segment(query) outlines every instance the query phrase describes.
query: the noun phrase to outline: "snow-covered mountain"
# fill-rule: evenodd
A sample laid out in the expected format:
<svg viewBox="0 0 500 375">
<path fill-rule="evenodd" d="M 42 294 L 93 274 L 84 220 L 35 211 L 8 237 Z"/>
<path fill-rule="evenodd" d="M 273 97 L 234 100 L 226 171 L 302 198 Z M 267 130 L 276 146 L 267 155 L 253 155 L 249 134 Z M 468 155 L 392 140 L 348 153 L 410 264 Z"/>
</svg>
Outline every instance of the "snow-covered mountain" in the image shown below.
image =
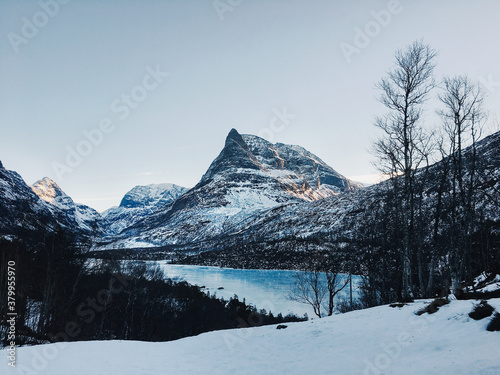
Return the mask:
<svg viewBox="0 0 500 375">
<path fill-rule="evenodd" d="M 114 235 L 119 233 L 124 229 L 131 226 L 157 211 L 161 208 L 179 197 L 189 189 L 173 184 L 166 183 L 162 184 L 153 184 L 145 186 L 136 186 L 125 195 L 118 207 L 113 207 L 101 213 L 105 221 L 106 229 L 108 235 Z"/>
<path fill-rule="evenodd" d="M 59 228 L 69 229 L 77 235 L 97 241 L 119 232 L 123 229 L 153 214 L 170 202 L 182 195 L 188 189 L 174 184 L 162 184 L 136 187 L 127 193 L 122 200 L 120 206 L 108 210 L 101 215 L 95 210 L 85 205 L 76 203 L 50 178 L 46 177 L 29 186 L 17 172 L 6 170 L 0 161 L 0 236 L 17 236 L 21 238 L 34 234 L 41 235 L 52 232 Z"/>
<path fill-rule="evenodd" d="M 187 188 L 169 183 L 165 183 L 161 184 L 152 184 L 145 186 L 137 186 L 125 194 L 120 204 L 120 207 L 129 208 L 160 206 L 170 202 L 178 197 L 188 190 Z"/>
<path fill-rule="evenodd" d="M 359 185 L 342 176 L 313 154 L 298 146 L 292 146 L 279 143 L 273 144 L 253 135 L 241 135 L 233 128 L 227 136 L 224 147 L 219 155 L 212 163 L 197 185 L 157 212 L 123 230 L 119 235 L 103 244 L 105 248 L 120 248 L 174 245 L 194 243 L 233 231 L 240 222 L 274 207 L 293 202 L 315 201 L 347 191 L 359 189 Z"/>
<path fill-rule="evenodd" d="M 276 186 L 276 190 L 283 191 L 292 196 L 309 201 L 313 201 L 337 194 L 344 191 L 359 188 L 358 184 L 349 180 L 338 173 L 316 156 L 303 148 L 295 145 L 287 145 L 280 143 L 273 144 L 259 137 L 252 135 L 241 135 L 233 128 L 226 138 L 225 147 L 209 168 L 201 180 L 199 184 L 221 178 L 235 177 L 242 182 L 268 183 Z M 276 185 L 281 183 L 282 187 Z"/>
<path fill-rule="evenodd" d="M 49 208 L 53 211 L 58 210 L 63 212 L 69 217 L 70 221 L 75 222 L 77 227 L 87 233 L 90 234 L 94 232 L 99 233 L 101 230 L 100 226 L 102 218 L 97 211 L 85 205 L 75 203 L 54 181 L 47 177 L 46 177 L 32 184 L 31 188 L 35 194 L 44 201 L 50 204 Z"/>
<path fill-rule="evenodd" d="M 96 211 L 86 206 L 76 204 L 51 180 L 47 178 L 39 181 L 32 186 L 28 186 L 17 172 L 6 170 L 0 162 L 0 234 L 18 236 L 22 238 L 35 233 L 50 233 L 60 227 L 68 229 L 79 235 L 100 234 L 100 225 L 101 217 Z"/>
<path fill-rule="evenodd" d="M 283 206 L 267 212 L 259 217 L 245 223 L 245 227 L 239 230 L 251 232 L 253 236 L 263 239 L 274 240 L 293 237 L 300 238 L 314 237 L 319 234 L 326 234 L 330 237 L 345 238 L 355 234 L 361 223 L 371 222 L 375 224 L 376 220 L 370 216 L 380 207 L 391 182 L 385 181 L 366 188 L 314 202 Z M 481 193 L 477 208 L 482 211 L 485 220 L 500 222 L 500 131 L 480 141 L 477 146 L 478 168 L 477 173 L 481 179 Z M 422 177 L 427 174 L 424 190 L 424 210 L 433 205 L 440 180 L 439 176 L 443 167 L 443 162 L 437 162 L 426 171 L 422 170 L 418 176 Z M 469 148 L 465 153 L 465 157 L 470 157 L 473 150 Z M 430 229 L 427 233 L 433 233 Z"/>
<path fill-rule="evenodd" d="M 385 181 L 378 184 L 311 202 L 288 202 L 237 223 L 233 231 L 198 245 L 196 251 L 216 250 L 193 258 L 193 263 L 235 267 L 239 264 L 244 264 L 250 268 L 282 267 L 287 268 L 299 267 L 304 259 L 311 258 L 312 251 L 324 252 L 336 248 L 347 248 L 353 251 L 363 246 L 359 244 L 360 234 L 376 228 L 382 231 L 384 216 L 388 209 L 387 193 L 390 189 L 391 181 Z M 500 236 L 500 131 L 480 141 L 476 147 L 478 169 L 476 173 L 481 177 L 480 192 L 476 209 L 481 212 L 482 220 L 490 223 L 490 230 Z M 423 197 L 422 217 L 427 217 L 426 226 L 420 231 L 427 236 L 426 241 L 429 242 L 434 231 L 434 216 L 433 209 L 436 205 L 437 196 L 443 168 L 443 160 L 418 173 L 419 178 L 425 178 Z M 473 150 L 469 148 L 465 153 L 466 158 L 472 156 Z M 284 256 L 286 252 L 296 258 Z"/>
<path fill-rule="evenodd" d="M 56 226 L 57 221 L 47 204 L 39 198 L 25 182 L 19 174 L 13 171 L 6 170 L 0 161 L 0 234 L 5 235 L 23 235 L 27 232 L 50 230 Z"/>
<path fill-rule="evenodd" d="M 17 173 L 0 168 L 0 214 L 0 230 L 9 235 L 17 226 L 39 227 L 38 221 L 56 223 L 88 234 L 98 226 L 96 245 L 98 250 L 171 246 L 180 250 L 217 250 L 217 259 L 205 259 L 206 264 L 229 265 L 220 258 L 231 258 L 234 266 L 245 259 L 256 258 L 253 253 L 261 251 L 268 259 L 270 254 L 291 251 L 294 255 L 314 249 L 324 250 L 343 245 L 346 240 L 354 240 L 363 223 L 380 224 L 381 218 L 376 216 L 384 202 L 389 181 L 361 189 L 358 185 L 339 174 L 316 156 L 301 147 L 271 143 L 253 135 L 241 135 L 234 129 L 228 134 L 223 148 L 196 186 L 189 190 L 173 184 L 166 184 L 135 187 L 125 195 L 119 206 L 108 210 L 101 216 L 88 207 L 76 204 L 52 181 L 46 178 L 29 188 Z M 500 179 L 500 132 L 479 142 L 477 146 L 479 172 L 483 179 L 481 190 L 483 195 L 477 204 L 484 218 L 496 226 L 500 221 L 499 203 Z M 423 215 L 435 199 L 442 163 L 437 163 L 426 170 L 428 180 L 424 193 Z M 428 227 L 425 233 L 433 233 Z"/>
</svg>

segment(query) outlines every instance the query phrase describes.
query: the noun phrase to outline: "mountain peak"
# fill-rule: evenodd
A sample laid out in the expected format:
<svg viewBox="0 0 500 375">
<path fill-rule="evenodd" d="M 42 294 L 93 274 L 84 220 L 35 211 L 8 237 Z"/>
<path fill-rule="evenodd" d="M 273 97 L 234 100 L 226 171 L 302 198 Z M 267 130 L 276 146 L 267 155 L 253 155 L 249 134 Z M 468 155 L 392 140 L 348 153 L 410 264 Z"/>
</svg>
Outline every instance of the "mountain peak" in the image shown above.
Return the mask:
<svg viewBox="0 0 500 375">
<path fill-rule="evenodd" d="M 45 177 L 35 182 L 32 186 L 35 187 L 39 187 L 41 188 L 57 190 L 62 192 L 62 190 L 55 181 L 48 177 Z"/>
<path fill-rule="evenodd" d="M 120 203 L 119 207 L 124 208 L 133 208 L 159 206 L 168 203 L 179 196 L 187 190 L 186 188 L 170 183 L 164 183 L 162 184 L 152 184 L 145 186 L 136 186 L 124 195 Z"/>
<path fill-rule="evenodd" d="M 230 138 L 240 136 L 239 132 L 234 128 L 232 128 L 228 134 L 227 138 Z"/>
<path fill-rule="evenodd" d="M 302 147 L 298 146 L 279 143 L 273 144 L 260 137 L 246 134 L 240 135 L 234 128 L 228 134 L 223 150 L 212 163 L 200 182 L 200 187 L 212 180 L 225 181 L 230 185 L 241 184 L 245 186 L 252 185 L 254 190 L 260 190 L 257 186 L 261 184 L 263 189 L 267 191 L 271 185 L 280 191 L 284 191 L 289 198 L 293 197 L 305 200 L 318 200 L 348 190 L 356 189 L 360 186 L 341 175 L 319 158 Z"/>
<path fill-rule="evenodd" d="M 127 218 L 113 232 L 119 236 L 111 239 L 110 248 L 175 245 L 183 245 L 189 242 L 197 242 L 215 238 L 221 234 L 239 230 L 254 216 L 283 204 L 315 201 L 335 195 L 344 191 L 358 188 L 358 186 L 338 173 L 316 156 L 300 146 L 287 145 L 278 143 L 274 144 L 258 136 L 238 133 L 235 129 L 231 129 L 221 152 L 214 160 L 198 184 L 167 206 L 156 207 L 148 217 L 139 221 L 133 218 L 133 223 Z M 151 207 L 144 198 L 146 194 L 136 194 L 141 199 L 134 199 L 135 191 L 131 191 L 130 197 L 126 196 L 118 209 L 131 208 L 139 204 L 145 210 Z"/>
<path fill-rule="evenodd" d="M 228 134 L 226 138 L 225 145 L 225 147 L 227 147 L 235 144 L 241 147 L 246 150 L 248 150 L 248 146 L 245 142 L 242 136 L 236 129 L 232 128 Z"/>
<path fill-rule="evenodd" d="M 205 181 L 210 179 L 217 175 L 236 168 L 251 169 L 259 169 L 258 162 L 254 159 L 249 150 L 249 147 L 243 138 L 234 127 L 227 136 L 224 147 L 218 157 L 214 160 L 205 174 L 200 181 Z"/>
<path fill-rule="evenodd" d="M 2 162 L 0 160 L 0 169 L 4 169 Z"/>
<path fill-rule="evenodd" d="M 67 199 L 71 200 L 63 191 L 57 184 L 58 183 L 47 177 L 45 177 L 40 180 L 36 181 L 31 187 L 34 192 L 43 200 L 49 203 L 54 204 L 55 200 Z"/>
</svg>

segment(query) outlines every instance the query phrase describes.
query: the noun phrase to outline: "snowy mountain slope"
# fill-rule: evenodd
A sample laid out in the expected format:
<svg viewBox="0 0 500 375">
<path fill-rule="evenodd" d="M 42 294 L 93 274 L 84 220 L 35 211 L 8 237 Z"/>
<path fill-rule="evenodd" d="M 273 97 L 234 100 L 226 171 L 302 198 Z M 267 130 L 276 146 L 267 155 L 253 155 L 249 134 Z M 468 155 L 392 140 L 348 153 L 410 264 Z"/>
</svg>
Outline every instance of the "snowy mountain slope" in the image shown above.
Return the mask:
<svg viewBox="0 0 500 375">
<path fill-rule="evenodd" d="M 48 204 L 41 200 L 24 181 L 19 174 L 13 171 L 6 170 L 0 161 L 0 234 L 11 235 L 16 235 L 26 231 L 36 231 L 49 229 L 56 227 L 57 221 Z"/>
<path fill-rule="evenodd" d="M 18 359 L 17 370 L 5 365 L 4 374 L 35 374 L 66 375 L 70 370 L 72 374 L 151 374 L 193 375 L 210 374 L 218 375 L 229 374 L 266 374 L 363 375 L 399 374 L 418 375 L 455 375 L 500 374 L 500 347 L 499 332 L 487 332 L 486 328 L 491 318 L 475 321 L 467 316 L 477 301 L 453 301 L 432 315 L 415 316 L 415 312 L 424 307 L 424 300 L 400 308 L 383 306 L 301 323 L 287 324 L 287 328 L 278 330 L 275 326 L 219 331 L 212 332 L 171 342 L 155 343 L 120 341 L 103 341 L 64 343 L 17 348 Z M 488 301 L 495 309 L 500 310 L 500 299 Z M 4 349 L 1 356 L 6 357 L 7 353 Z"/>
<path fill-rule="evenodd" d="M 100 230 L 99 224 L 101 217 L 96 211 L 86 206 L 75 204 L 54 182 L 47 178 L 39 181 L 33 186 L 28 186 L 18 173 L 7 170 L 0 165 L 0 233 L 8 235 L 17 235 L 22 238 L 29 234 L 39 233 L 37 234 L 49 233 L 60 227 L 68 229 L 79 235 L 90 236 L 96 230 L 98 235 Z"/>
<path fill-rule="evenodd" d="M 75 203 L 54 181 L 47 177 L 35 182 L 32 186 L 28 186 L 17 172 L 5 170 L 1 165 L 0 170 L 0 232 L 10 235 L 21 229 L 25 229 L 42 231 L 60 226 L 88 236 L 95 236 L 101 238 L 109 233 L 114 234 L 153 213 L 182 194 L 188 189 L 172 184 L 164 184 L 144 186 L 137 186 L 125 195 L 119 207 L 112 208 L 104 212 L 102 216 L 95 210 L 85 205 Z"/>
<path fill-rule="evenodd" d="M 320 159 L 300 146 L 286 145 L 281 143 L 273 144 L 259 137 L 251 135 L 241 135 L 233 128 L 228 135 L 225 147 L 221 153 L 214 161 L 202 178 L 201 182 L 209 180 L 221 174 L 230 174 L 235 171 L 240 175 L 244 170 L 249 176 L 254 171 L 260 171 L 266 176 L 276 180 L 284 186 L 288 194 L 308 201 L 312 201 L 334 195 L 343 191 L 359 188 L 358 184 L 347 179 L 334 170 Z"/>
<path fill-rule="evenodd" d="M 208 169 L 198 184 L 158 212 L 127 228 L 110 241 L 103 243 L 101 248 L 127 248 L 132 247 L 188 244 L 206 240 L 223 233 L 231 233 L 240 222 L 271 208 L 293 202 L 314 201 L 346 191 L 358 189 L 359 185 L 343 177 L 313 154 L 298 146 L 290 146 L 282 144 L 272 144 L 258 137 L 249 135 L 241 135 L 233 128 L 226 139 L 224 148 Z"/>
<path fill-rule="evenodd" d="M 137 186 L 125 194 L 120 204 L 120 207 L 128 208 L 132 208 L 148 206 L 161 206 L 175 199 L 189 189 L 170 183 L 164 183 L 162 184 L 152 184 L 145 186 Z"/>
<path fill-rule="evenodd" d="M 297 257 L 302 252 L 314 250 L 321 251 L 329 251 L 333 248 L 341 248 L 348 245 L 351 250 L 358 249 L 359 233 L 365 232 L 367 227 L 382 225 L 384 212 L 388 209 L 387 195 L 391 182 L 385 181 L 379 184 L 310 202 L 297 202 L 284 204 L 242 221 L 235 225 L 232 232 L 218 237 L 211 241 L 207 241 L 198 246 L 199 250 L 217 250 L 211 254 L 205 254 L 202 258 L 196 257 L 195 264 L 237 267 L 238 262 L 243 265 L 248 260 L 247 267 L 291 267 L 279 257 L 268 265 L 260 263 L 253 263 L 252 259 L 264 258 L 269 259 L 274 254 L 290 251 Z M 481 191 L 477 208 L 481 213 L 483 220 L 489 220 L 493 228 L 500 228 L 500 132 L 480 141 L 477 148 L 478 160 L 478 173 L 481 177 Z M 433 218 L 433 208 L 436 204 L 436 196 L 443 166 L 442 162 L 438 162 L 426 170 L 419 171 L 418 177 L 426 178 L 422 213 L 423 217 Z M 432 237 L 434 220 L 427 220 L 428 227 L 421 232 Z M 192 263 L 188 258 L 182 261 Z M 465 155 L 471 154 L 470 148 Z"/>
<path fill-rule="evenodd" d="M 154 245 L 175 244 L 190 250 L 217 250 L 221 258 L 241 259 L 255 256 L 253 252 L 260 251 L 267 256 L 272 252 L 282 252 L 284 248 L 293 251 L 304 251 L 308 249 L 327 250 L 334 246 L 342 246 L 346 241 L 356 241 L 356 234 L 364 223 L 379 223 L 382 217 L 376 217 L 383 211 L 390 180 L 361 189 L 347 189 L 342 193 L 314 200 L 320 190 L 336 177 L 330 170 L 327 179 L 320 167 L 322 162 L 298 146 L 273 145 L 256 137 L 238 134 L 232 131 L 224 149 L 214 161 L 198 185 L 167 209 L 166 214 L 150 218 L 148 225 L 131 229 L 126 239 L 117 241 L 113 246 L 130 247 L 130 241 L 135 235 L 141 242 Z M 500 224 L 499 196 L 500 188 L 500 132 L 481 140 L 477 145 L 478 169 L 482 179 L 481 188 L 482 194 L 477 207 L 486 219 Z M 425 184 L 423 215 L 432 215 L 430 211 L 434 204 L 444 162 L 439 162 L 420 172 L 419 176 L 428 180 Z M 203 264 L 217 264 L 235 267 L 235 263 L 219 263 L 213 256 Z M 311 164 L 301 164 L 304 159 L 313 160 L 318 169 L 311 173 Z M 290 184 L 298 175 L 302 178 L 302 183 Z M 166 222 L 152 231 L 147 230 L 162 221 Z M 320 184 L 315 191 L 311 184 L 319 179 Z M 291 161 L 294 155 L 302 155 L 298 161 Z M 143 236 L 136 236 L 144 228 Z M 430 228 L 425 233 L 430 234 L 434 231 Z M 298 186 L 307 188 L 294 190 Z M 239 248 L 240 254 L 233 253 Z M 466 156 L 473 152 L 469 149 Z"/>
<path fill-rule="evenodd" d="M 31 187 L 34 193 L 38 195 L 42 200 L 50 204 L 49 208 L 53 210 L 59 210 L 64 212 L 69 216 L 70 220 L 75 222 L 78 228 L 90 234 L 94 231 L 100 231 L 101 219 L 102 221 L 101 215 L 93 209 L 83 204 L 76 204 L 54 181 L 47 177 L 34 183 Z"/>
<path fill-rule="evenodd" d="M 88 233 L 97 226 L 102 234 L 99 238 L 98 249 L 174 246 L 181 250 L 218 250 L 223 258 L 238 248 L 243 254 L 232 254 L 232 258 L 251 257 L 254 251 L 288 251 L 326 250 L 353 240 L 362 223 L 379 223 L 381 218 L 376 216 L 383 206 L 389 181 L 362 189 L 330 168 L 318 158 L 301 147 L 270 143 L 253 135 L 240 135 L 234 128 L 228 135 L 223 149 L 197 185 L 188 191 L 175 185 L 166 184 L 135 188 L 125 195 L 119 207 L 106 211 L 102 221 L 94 210 L 74 203 L 52 180 L 45 179 L 38 182 L 29 190 L 20 176 L 3 168 L 1 209 L 4 213 L 0 223 L 5 234 L 9 234 L 23 222 L 25 226 L 38 227 L 36 221 L 47 221 Z M 482 195 L 477 206 L 484 218 L 498 227 L 500 219 L 500 132 L 479 141 L 477 148 Z M 435 202 L 442 165 L 440 161 L 427 170 L 429 182 L 424 193 L 424 211 Z M 33 192 L 37 193 L 43 200 L 39 200 Z M 36 212 L 40 212 L 40 217 L 36 219 Z"/>
<path fill-rule="evenodd" d="M 124 229 L 131 226 L 157 211 L 164 206 L 177 198 L 189 189 L 173 184 L 166 183 L 164 184 L 153 184 L 145 186 L 136 186 L 124 196 L 119 206 L 111 208 L 103 212 L 102 215 L 106 222 L 106 231 L 108 235 L 118 234 Z"/>
</svg>

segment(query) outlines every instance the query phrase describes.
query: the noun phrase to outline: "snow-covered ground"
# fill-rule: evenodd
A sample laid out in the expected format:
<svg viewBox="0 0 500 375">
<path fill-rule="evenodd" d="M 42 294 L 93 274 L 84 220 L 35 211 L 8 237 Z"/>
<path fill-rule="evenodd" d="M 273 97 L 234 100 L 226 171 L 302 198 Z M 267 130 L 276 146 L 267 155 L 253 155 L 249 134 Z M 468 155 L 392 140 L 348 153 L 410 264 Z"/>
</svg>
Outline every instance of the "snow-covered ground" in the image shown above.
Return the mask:
<svg viewBox="0 0 500 375">
<path fill-rule="evenodd" d="M 17 350 L 17 369 L 7 366 L 6 351 L 0 352 L 4 361 L 1 374 L 28 374 L 73 375 L 104 374 L 109 375 L 170 374 L 174 375 L 217 374 L 315 374 L 332 374 L 349 375 L 353 374 L 464 375 L 482 374 L 487 375 L 500 374 L 500 332 L 486 332 L 489 317 L 476 322 L 467 316 L 476 301 L 453 301 L 432 315 L 417 316 L 413 313 L 425 305 L 420 301 L 400 309 L 383 306 L 301 323 L 287 324 L 288 328 L 278 330 L 275 326 L 219 331 L 165 343 L 154 343 L 117 341 L 65 343 L 21 348 Z M 489 301 L 496 309 L 500 311 L 500 299 Z"/>
</svg>

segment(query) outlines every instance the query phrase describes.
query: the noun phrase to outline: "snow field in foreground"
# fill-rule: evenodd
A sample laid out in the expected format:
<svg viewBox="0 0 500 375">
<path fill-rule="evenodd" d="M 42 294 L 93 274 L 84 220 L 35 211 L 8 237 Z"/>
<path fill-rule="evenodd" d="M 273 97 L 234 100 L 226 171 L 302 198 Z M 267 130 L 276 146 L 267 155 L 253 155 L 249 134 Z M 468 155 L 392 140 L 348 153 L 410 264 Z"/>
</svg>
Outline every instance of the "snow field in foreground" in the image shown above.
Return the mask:
<svg viewBox="0 0 500 375">
<path fill-rule="evenodd" d="M 16 369 L 7 366 L 6 350 L 2 351 L 3 364 L 1 374 L 27 374 L 74 375 L 101 374 L 112 375 L 135 374 L 288 374 L 360 374 L 379 375 L 383 374 L 462 375 L 483 374 L 487 375 L 500 374 L 500 332 L 487 332 L 486 328 L 491 318 L 475 321 L 469 318 L 468 314 L 479 301 L 453 301 L 434 314 L 414 315 L 429 301 L 418 301 L 402 308 L 383 306 L 300 323 L 288 324 L 286 329 L 277 330 L 275 326 L 218 331 L 164 343 L 152 343 L 128 341 L 103 341 L 64 343 L 18 348 Z M 500 298 L 488 302 L 500 311 Z"/>
</svg>

